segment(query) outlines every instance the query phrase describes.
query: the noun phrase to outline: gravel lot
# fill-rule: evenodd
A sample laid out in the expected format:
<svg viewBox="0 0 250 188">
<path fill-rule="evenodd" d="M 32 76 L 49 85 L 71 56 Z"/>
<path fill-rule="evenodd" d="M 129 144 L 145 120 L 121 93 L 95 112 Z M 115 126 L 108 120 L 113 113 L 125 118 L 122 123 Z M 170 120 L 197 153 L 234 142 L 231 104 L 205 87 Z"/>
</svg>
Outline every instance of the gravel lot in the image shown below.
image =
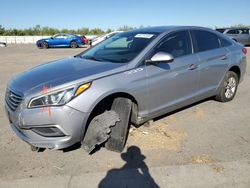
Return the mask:
<svg viewBox="0 0 250 188">
<path fill-rule="evenodd" d="M 227 162 L 238 164 L 244 161 L 250 162 L 250 73 L 250 66 L 247 66 L 247 73 L 243 82 L 239 87 L 238 92 L 234 100 L 228 103 L 221 103 L 211 100 L 206 100 L 197 104 L 179 111 L 160 118 L 154 122 L 152 127 L 141 127 L 138 129 L 131 129 L 129 139 L 126 147 L 134 145 L 140 148 L 142 154 L 146 157 L 144 161 L 149 168 L 151 169 L 169 166 L 176 167 L 188 165 L 196 165 L 211 164 L 210 167 L 215 174 L 226 174 L 227 166 L 222 165 Z M 30 151 L 30 146 L 19 139 L 10 129 L 3 107 L 4 94 L 7 81 L 14 75 L 27 69 L 46 62 L 74 55 L 84 50 L 84 48 L 72 49 L 52 49 L 42 50 L 38 49 L 33 45 L 10 45 L 6 48 L 0 48 L 0 101 L 1 105 L 0 112 L 0 180 L 9 181 L 26 178 L 30 179 L 38 177 L 69 176 L 73 176 L 103 172 L 104 174 L 109 170 L 116 168 L 121 168 L 125 163 L 120 154 L 108 151 L 104 147 L 92 155 L 86 154 L 82 148 L 73 148 L 69 151 L 47 150 L 38 153 Z M 250 56 L 250 48 L 248 48 L 248 63 Z M 243 181 L 250 182 L 250 176 Z"/>
</svg>

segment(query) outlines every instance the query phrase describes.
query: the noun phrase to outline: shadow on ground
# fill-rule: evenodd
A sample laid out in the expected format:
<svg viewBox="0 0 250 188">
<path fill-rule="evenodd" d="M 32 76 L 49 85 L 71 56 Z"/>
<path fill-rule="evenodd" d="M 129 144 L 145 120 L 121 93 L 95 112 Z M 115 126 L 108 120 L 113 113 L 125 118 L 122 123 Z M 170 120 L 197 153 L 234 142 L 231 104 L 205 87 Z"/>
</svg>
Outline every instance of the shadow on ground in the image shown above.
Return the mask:
<svg viewBox="0 0 250 188">
<path fill-rule="evenodd" d="M 101 180 L 98 187 L 101 188 L 136 188 L 140 187 L 145 188 L 159 188 L 159 187 L 151 176 L 149 172 L 149 170 L 145 162 L 143 161 L 147 158 L 145 156 L 141 154 L 141 149 L 135 146 L 130 146 L 127 150 L 127 152 L 121 154 L 121 158 L 127 163 L 122 167 L 117 169 L 112 169 L 108 171 L 105 178 Z"/>
</svg>

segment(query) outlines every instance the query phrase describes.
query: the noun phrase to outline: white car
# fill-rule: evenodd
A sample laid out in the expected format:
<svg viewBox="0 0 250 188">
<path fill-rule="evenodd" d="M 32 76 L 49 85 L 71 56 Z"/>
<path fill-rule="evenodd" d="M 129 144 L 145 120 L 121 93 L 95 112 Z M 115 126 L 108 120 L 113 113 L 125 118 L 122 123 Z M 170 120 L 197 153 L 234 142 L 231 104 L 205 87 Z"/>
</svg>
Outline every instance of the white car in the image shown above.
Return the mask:
<svg viewBox="0 0 250 188">
<path fill-rule="evenodd" d="M 111 37 L 118 33 L 124 32 L 122 31 L 114 31 L 112 32 L 111 32 L 107 34 L 102 35 L 93 39 L 91 39 L 91 45 L 93 46 Z"/>
<path fill-rule="evenodd" d="M 4 42 L 0 42 L 0 47 L 6 47 L 8 45 Z"/>
</svg>

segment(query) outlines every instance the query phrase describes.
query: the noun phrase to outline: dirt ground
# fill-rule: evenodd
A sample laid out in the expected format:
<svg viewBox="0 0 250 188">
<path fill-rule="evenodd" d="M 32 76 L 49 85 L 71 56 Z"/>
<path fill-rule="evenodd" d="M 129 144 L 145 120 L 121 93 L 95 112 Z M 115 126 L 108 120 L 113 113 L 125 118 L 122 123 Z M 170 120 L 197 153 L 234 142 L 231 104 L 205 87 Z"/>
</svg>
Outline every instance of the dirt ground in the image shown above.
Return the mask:
<svg viewBox="0 0 250 188">
<path fill-rule="evenodd" d="M 140 148 L 142 154 L 146 157 L 144 161 L 148 167 L 175 166 L 190 164 L 196 164 L 239 161 L 250 161 L 250 73 L 249 75 L 250 66 L 248 66 L 246 75 L 244 81 L 239 87 L 238 92 L 234 100 L 228 103 L 221 103 L 211 100 L 206 100 L 190 107 L 184 109 L 160 118 L 153 123 L 150 127 L 131 128 L 126 148 L 134 145 Z M 119 168 L 125 164 L 119 153 L 111 152 L 103 148 L 91 155 L 87 154 L 81 147 L 70 151 L 64 152 L 60 150 L 47 150 L 38 153 L 30 151 L 30 146 L 25 143 L 14 134 L 9 126 L 3 107 L 4 94 L 7 81 L 14 75 L 27 69 L 46 62 L 74 55 L 84 50 L 84 48 L 72 49 L 52 49 L 42 50 L 38 49 L 33 45 L 11 45 L 6 48 L 0 48 L 0 101 L 1 105 L 0 112 L 0 179 L 8 180 L 46 176 L 61 175 L 74 175 L 99 172 L 105 172 L 114 168 Z M 211 166 L 215 172 L 219 173 L 223 172 L 224 167 L 220 165 Z M 250 56 L 250 48 L 248 48 L 248 63 Z"/>
</svg>

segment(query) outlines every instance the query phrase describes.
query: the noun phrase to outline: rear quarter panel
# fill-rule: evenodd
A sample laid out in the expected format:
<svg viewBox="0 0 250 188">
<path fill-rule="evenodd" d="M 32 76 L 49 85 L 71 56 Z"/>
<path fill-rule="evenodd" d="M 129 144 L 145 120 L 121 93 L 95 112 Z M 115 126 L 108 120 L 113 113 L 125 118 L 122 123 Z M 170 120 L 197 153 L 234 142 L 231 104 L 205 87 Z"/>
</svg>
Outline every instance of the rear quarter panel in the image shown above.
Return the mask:
<svg viewBox="0 0 250 188">
<path fill-rule="evenodd" d="M 246 72 L 246 55 L 243 54 L 242 49 L 245 46 L 236 43 L 235 44 L 229 47 L 226 48 L 230 51 L 230 53 L 229 57 L 230 61 L 229 63 L 230 63 L 229 69 L 234 66 L 238 66 L 240 69 L 241 74 L 240 81 L 241 83 L 243 80 L 244 76 Z"/>
</svg>

